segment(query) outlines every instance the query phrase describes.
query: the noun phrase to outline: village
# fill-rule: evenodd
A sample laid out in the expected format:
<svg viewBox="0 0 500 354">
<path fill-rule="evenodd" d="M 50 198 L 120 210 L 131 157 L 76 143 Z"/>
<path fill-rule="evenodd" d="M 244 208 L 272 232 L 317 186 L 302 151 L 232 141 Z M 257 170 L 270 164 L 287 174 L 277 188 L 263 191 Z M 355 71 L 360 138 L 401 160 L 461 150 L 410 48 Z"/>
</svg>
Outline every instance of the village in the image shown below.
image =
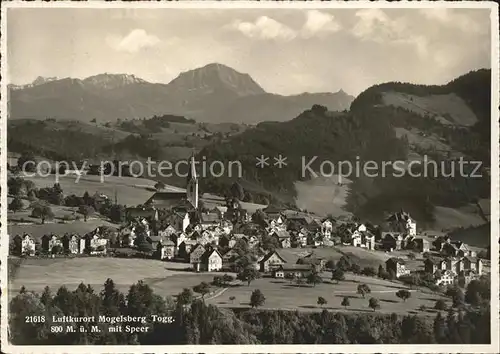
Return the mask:
<svg viewBox="0 0 500 354">
<path fill-rule="evenodd" d="M 323 272 L 332 272 L 332 280 L 343 280 L 344 276 L 338 274 L 337 268 L 368 276 L 376 275 L 390 281 L 399 280 L 408 285 L 425 285 L 434 289 L 459 284 L 464 287 L 472 280 L 479 278 L 484 273 L 484 261 L 463 242 L 452 240 L 448 235 L 432 236 L 419 234 L 416 220 L 403 210 L 395 212 L 387 218 L 384 232 L 380 227 L 354 220 L 336 220 L 330 217 L 320 218 L 307 214 L 270 205 L 251 214 L 244 209 L 236 198 L 226 198 L 224 204 L 207 209 L 199 198 L 195 161 L 192 156 L 186 192 L 157 192 L 142 205 L 126 208 L 126 221 L 121 227 L 99 226 L 93 231 L 83 235 L 66 233 L 62 235 L 52 233 L 43 235 L 39 240 L 28 233 L 11 235 L 11 255 L 25 257 L 136 257 L 159 260 L 185 266 L 183 270 L 196 273 L 213 272 L 236 273 L 238 280 L 250 282 L 260 276 L 294 281 L 298 284 L 321 282 Z M 381 259 L 377 272 L 375 264 L 364 268 L 348 255 L 355 255 L 357 250 L 359 260 L 378 253 Z M 329 256 L 329 250 L 344 253 L 340 260 Z M 96 199 L 107 197 L 96 195 Z"/>
</svg>

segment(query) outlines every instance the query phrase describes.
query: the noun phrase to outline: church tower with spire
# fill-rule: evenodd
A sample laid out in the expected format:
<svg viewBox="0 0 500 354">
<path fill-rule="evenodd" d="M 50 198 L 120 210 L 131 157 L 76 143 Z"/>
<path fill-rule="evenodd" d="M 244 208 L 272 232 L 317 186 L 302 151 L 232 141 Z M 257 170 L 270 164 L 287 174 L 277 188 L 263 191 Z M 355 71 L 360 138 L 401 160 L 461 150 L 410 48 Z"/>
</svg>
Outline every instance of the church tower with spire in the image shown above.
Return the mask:
<svg viewBox="0 0 500 354">
<path fill-rule="evenodd" d="M 187 189 L 186 187 L 187 195 L 187 199 L 194 207 L 196 210 L 198 207 L 198 180 L 196 172 L 195 160 L 194 153 L 193 153 L 189 161 L 189 170 L 187 178 Z"/>
</svg>

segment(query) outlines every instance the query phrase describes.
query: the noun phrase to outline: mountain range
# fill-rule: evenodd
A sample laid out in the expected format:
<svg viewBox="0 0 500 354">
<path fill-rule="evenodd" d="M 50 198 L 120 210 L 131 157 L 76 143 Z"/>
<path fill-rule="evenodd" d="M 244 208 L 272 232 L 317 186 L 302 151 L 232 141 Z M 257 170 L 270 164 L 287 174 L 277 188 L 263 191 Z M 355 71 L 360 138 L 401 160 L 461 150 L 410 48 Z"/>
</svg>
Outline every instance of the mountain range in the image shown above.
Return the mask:
<svg viewBox="0 0 500 354">
<path fill-rule="evenodd" d="M 232 122 L 252 124 L 264 121 L 284 121 L 292 119 L 314 104 L 320 104 L 332 111 L 340 111 L 348 109 L 354 98 L 341 90 L 334 93 L 305 93 L 297 95 L 285 96 L 266 92 L 250 75 L 241 73 L 225 65 L 214 63 L 182 73 L 168 84 L 150 83 L 133 75 L 104 73 L 83 79 L 65 78 L 61 79 L 38 77 L 33 83 L 26 85 L 9 85 L 10 119 L 24 118 L 41 119 L 51 118 L 68 120 L 91 121 L 110 121 L 149 117 L 168 114 L 180 115 L 203 122 Z"/>
</svg>

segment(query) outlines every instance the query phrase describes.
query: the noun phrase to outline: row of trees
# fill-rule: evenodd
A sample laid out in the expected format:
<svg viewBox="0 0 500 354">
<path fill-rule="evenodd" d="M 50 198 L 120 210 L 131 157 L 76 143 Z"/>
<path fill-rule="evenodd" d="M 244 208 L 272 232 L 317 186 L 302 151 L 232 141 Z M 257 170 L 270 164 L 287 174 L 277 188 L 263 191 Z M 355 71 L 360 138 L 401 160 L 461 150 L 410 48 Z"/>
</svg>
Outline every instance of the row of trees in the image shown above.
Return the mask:
<svg viewBox="0 0 500 354">
<path fill-rule="evenodd" d="M 489 306 L 485 305 L 472 310 L 449 311 L 446 318 L 439 314 L 434 321 L 422 317 L 412 316 L 354 314 L 333 314 L 327 311 L 320 313 L 305 313 L 285 311 L 264 311 L 255 309 L 265 304 L 266 298 L 260 290 L 253 291 L 250 297 L 251 310 L 223 311 L 194 298 L 192 289 L 185 289 L 177 296 L 164 298 L 154 293 L 150 287 L 141 281 L 131 286 L 126 294 L 119 291 L 112 280 L 108 279 L 99 293 L 90 286 L 82 283 L 72 292 L 62 285 L 54 295 L 48 287 L 40 294 L 21 289 L 20 293 L 12 299 L 9 306 L 10 339 L 15 344 L 145 344 L 227 344 L 330 343 L 334 344 L 349 343 L 367 344 L 374 343 L 489 343 L 490 322 Z M 83 316 L 147 316 L 146 324 L 127 323 L 131 325 L 147 325 L 150 329 L 148 333 L 132 334 L 120 332 L 114 333 L 108 331 L 108 324 L 97 321 L 82 324 L 89 332 L 73 332 L 51 333 L 52 315 Z M 172 323 L 152 323 L 151 314 L 174 317 Z M 41 323 L 26 323 L 25 316 L 42 316 L 48 321 Z M 369 306 L 375 310 L 381 306 L 376 299 L 369 299 Z M 209 286 L 202 283 L 194 290 L 202 295 Z M 101 332 L 90 331 L 91 326 L 99 326 Z M 343 300 L 343 306 L 349 305 Z"/>
</svg>

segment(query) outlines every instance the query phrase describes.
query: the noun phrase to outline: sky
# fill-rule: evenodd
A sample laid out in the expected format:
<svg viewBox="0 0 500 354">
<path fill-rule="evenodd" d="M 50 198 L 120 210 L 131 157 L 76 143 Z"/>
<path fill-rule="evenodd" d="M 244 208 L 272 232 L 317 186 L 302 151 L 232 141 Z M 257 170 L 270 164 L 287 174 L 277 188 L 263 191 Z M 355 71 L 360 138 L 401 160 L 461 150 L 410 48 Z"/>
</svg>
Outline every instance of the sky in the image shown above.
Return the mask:
<svg viewBox="0 0 500 354">
<path fill-rule="evenodd" d="M 247 73 L 268 92 L 287 95 L 305 92 L 335 92 L 341 89 L 355 96 L 372 85 L 390 81 L 397 81 L 424 84 L 443 84 L 472 70 L 491 67 L 490 9 L 376 9 L 192 9 L 170 9 L 10 8 L 7 15 L 7 55 L 9 83 L 25 84 L 33 81 L 36 77 L 83 78 L 102 73 L 119 73 L 132 74 L 147 81 L 167 83 L 182 72 L 216 62 L 227 65 L 242 73 Z"/>
</svg>

